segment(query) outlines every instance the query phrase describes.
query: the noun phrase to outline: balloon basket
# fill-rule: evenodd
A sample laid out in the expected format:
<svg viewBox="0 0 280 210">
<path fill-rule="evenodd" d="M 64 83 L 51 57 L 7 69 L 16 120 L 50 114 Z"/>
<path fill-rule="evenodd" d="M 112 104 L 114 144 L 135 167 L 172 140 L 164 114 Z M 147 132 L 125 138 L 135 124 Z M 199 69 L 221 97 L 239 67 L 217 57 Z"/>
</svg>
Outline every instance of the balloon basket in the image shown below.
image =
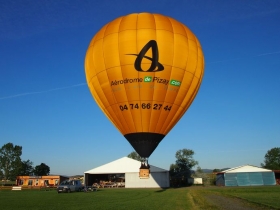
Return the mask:
<svg viewBox="0 0 280 210">
<path fill-rule="evenodd" d="M 150 170 L 148 169 L 141 169 L 140 167 L 139 172 L 139 178 L 142 179 L 148 179 L 149 178 Z"/>
<path fill-rule="evenodd" d="M 150 170 L 150 165 L 148 163 L 148 159 L 144 158 L 146 159 L 142 160 L 141 167 L 140 165 L 139 172 L 139 178 L 142 179 L 147 179 L 149 178 Z"/>
</svg>

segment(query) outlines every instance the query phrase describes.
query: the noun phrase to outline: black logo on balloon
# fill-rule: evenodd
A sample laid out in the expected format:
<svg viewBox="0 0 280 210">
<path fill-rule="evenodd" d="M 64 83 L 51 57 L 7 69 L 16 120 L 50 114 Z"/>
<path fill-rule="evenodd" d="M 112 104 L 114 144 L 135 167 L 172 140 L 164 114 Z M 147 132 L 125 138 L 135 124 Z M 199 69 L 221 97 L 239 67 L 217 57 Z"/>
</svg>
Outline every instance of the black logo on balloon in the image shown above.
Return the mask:
<svg viewBox="0 0 280 210">
<path fill-rule="evenodd" d="M 164 66 L 160 63 L 158 62 L 159 56 L 157 42 L 154 40 L 150 40 L 142 49 L 139 54 L 127 54 L 129 55 L 133 55 L 137 56 L 137 57 L 134 64 L 135 69 L 140 72 L 156 72 L 164 70 Z M 152 61 L 150 68 L 146 71 L 144 71 L 141 67 L 141 63 L 143 59 L 144 58 L 145 58 L 151 61 Z M 144 55 L 146 54 L 146 53 L 149 49 L 150 47 L 152 50 L 152 58 Z"/>
</svg>

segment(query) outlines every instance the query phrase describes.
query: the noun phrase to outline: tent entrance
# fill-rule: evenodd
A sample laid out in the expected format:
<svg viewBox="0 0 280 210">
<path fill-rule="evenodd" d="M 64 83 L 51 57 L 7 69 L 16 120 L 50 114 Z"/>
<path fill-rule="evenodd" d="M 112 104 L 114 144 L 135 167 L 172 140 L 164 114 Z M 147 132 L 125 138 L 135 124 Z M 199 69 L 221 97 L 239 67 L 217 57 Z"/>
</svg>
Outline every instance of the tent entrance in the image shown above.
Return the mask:
<svg viewBox="0 0 280 210">
<path fill-rule="evenodd" d="M 125 174 L 123 173 L 119 173 L 121 174 L 85 174 L 86 182 L 84 183 L 88 186 L 98 186 L 99 188 L 114 187 L 124 187 L 125 185 Z"/>
</svg>

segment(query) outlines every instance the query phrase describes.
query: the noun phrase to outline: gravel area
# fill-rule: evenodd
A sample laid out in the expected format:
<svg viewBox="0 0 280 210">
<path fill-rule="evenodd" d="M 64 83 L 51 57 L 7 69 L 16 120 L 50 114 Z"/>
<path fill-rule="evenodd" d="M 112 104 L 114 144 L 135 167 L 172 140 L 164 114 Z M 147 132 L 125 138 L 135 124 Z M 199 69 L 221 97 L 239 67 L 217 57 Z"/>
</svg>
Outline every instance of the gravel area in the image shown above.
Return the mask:
<svg viewBox="0 0 280 210">
<path fill-rule="evenodd" d="M 209 195 L 205 195 L 205 198 L 208 203 L 213 205 L 217 206 L 217 209 L 232 210 L 260 210 L 269 209 L 271 208 L 260 207 L 237 198 L 228 197 L 220 195 L 212 194 L 207 194 Z"/>
</svg>

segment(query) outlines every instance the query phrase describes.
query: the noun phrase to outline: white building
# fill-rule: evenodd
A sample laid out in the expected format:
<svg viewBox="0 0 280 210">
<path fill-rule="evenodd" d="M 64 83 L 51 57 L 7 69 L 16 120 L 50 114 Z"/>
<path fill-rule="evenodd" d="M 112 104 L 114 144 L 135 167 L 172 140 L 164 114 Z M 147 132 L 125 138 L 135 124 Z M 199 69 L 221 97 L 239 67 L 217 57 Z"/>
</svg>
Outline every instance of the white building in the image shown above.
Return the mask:
<svg viewBox="0 0 280 210">
<path fill-rule="evenodd" d="M 141 165 L 141 162 L 127 157 L 124 157 L 119 159 L 98 167 L 84 172 L 85 182 L 86 185 L 92 185 L 94 182 L 108 179 L 109 176 L 122 177 L 125 181 L 125 187 L 128 188 L 166 188 L 170 186 L 169 179 L 169 171 L 164 169 L 159 168 L 152 165 L 150 165 L 150 177 L 147 179 L 143 179 L 139 178 L 139 169 Z"/>
</svg>

